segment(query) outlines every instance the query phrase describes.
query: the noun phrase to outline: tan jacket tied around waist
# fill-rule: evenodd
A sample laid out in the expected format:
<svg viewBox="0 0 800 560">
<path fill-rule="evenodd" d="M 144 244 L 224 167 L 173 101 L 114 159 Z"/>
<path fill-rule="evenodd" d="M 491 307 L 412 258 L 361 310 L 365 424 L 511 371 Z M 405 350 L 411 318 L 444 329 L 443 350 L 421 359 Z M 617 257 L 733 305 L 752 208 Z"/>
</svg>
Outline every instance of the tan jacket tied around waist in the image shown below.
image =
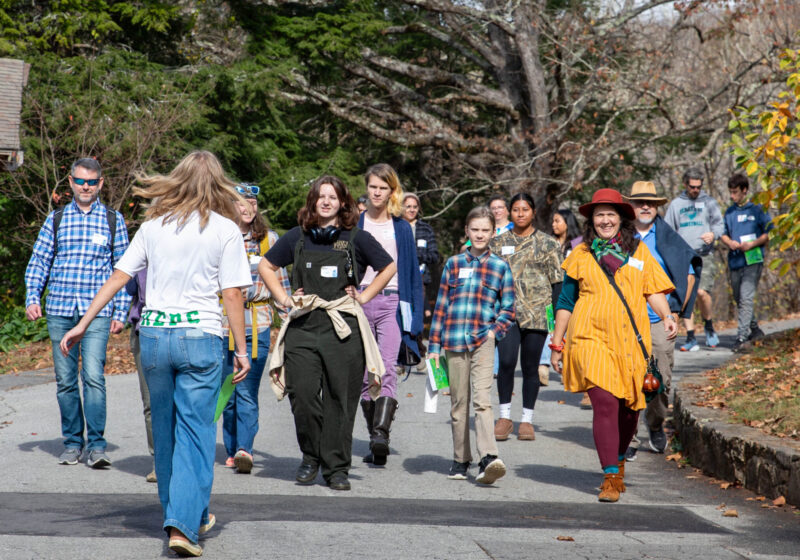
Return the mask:
<svg viewBox="0 0 800 560">
<path fill-rule="evenodd" d="M 342 340 L 351 334 L 351 329 L 340 313 L 346 313 L 356 317 L 364 350 L 366 366 L 370 374 L 370 384 L 369 393 L 373 399 L 378 398 L 385 369 L 376 340 L 373 335 L 366 317 L 360 304 L 348 294 L 331 302 L 314 295 L 304 295 L 302 296 L 292 296 L 293 305 L 286 318 L 282 324 L 273 350 L 271 351 L 267 368 L 269 372 L 271 387 L 280 402 L 286 394 L 284 363 L 284 351 L 285 337 L 288 327 L 293 319 L 303 316 L 318 308 L 325 310 L 332 321 L 337 336 Z"/>
</svg>

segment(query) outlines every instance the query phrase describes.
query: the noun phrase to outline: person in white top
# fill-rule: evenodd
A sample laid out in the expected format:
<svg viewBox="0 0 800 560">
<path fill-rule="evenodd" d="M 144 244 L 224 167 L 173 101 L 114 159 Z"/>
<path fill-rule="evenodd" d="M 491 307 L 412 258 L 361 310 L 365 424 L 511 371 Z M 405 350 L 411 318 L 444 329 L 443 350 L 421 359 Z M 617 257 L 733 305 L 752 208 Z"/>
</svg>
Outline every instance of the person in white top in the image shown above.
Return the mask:
<svg viewBox="0 0 800 560">
<path fill-rule="evenodd" d="M 397 406 L 397 372 L 395 368 L 402 343 L 414 356 L 421 357 L 416 339 L 423 331 L 423 315 L 422 276 L 420 272 L 413 232 L 408 222 L 399 217 L 402 210 L 403 190 L 395 170 L 386 163 L 372 165 L 365 173 L 368 199 L 367 210 L 360 217 L 359 226 L 373 236 L 396 263 L 397 271 L 383 290 L 368 303 L 363 308 L 379 347 L 386 371 L 379 398 L 372 400 L 369 394 L 369 377 L 365 370 L 361 396 L 361 405 L 370 435 L 370 452 L 363 461 L 380 466 L 385 465 L 389 450 L 389 433 Z M 376 272 L 369 267 L 360 283 L 361 291 L 371 284 Z"/>
<path fill-rule="evenodd" d="M 235 344 L 235 383 L 242 381 L 250 369 L 245 338 L 242 290 L 252 284 L 249 266 L 239 227 L 234 222 L 239 213 L 235 201 L 242 201 L 215 156 L 206 150 L 188 154 L 167 176 L 157 175 L 136 177 L 147 187 L 134 189 L 134 194 L 151 200 L 144 222 L 110 278 L 99 291 L 81 321 L 63 337 L 60 346 L 63 353 L 79 342 L 93 318 L 136 272 L 147 267 L 146 298 L 140 323 L 141 361 L 150 394 L 158 491 L 164 514 L 163 528 L 168 532 L 170 549 L 182 556 L 201 556 L 202 548 L 196 541 L 215 524 L 215 517 L 208 512 L 213 476 L 216 430 L 214 418 L 220 387 L 222 344 L 222 316 L 219 303 L 221 293 Z"/>
</svg>

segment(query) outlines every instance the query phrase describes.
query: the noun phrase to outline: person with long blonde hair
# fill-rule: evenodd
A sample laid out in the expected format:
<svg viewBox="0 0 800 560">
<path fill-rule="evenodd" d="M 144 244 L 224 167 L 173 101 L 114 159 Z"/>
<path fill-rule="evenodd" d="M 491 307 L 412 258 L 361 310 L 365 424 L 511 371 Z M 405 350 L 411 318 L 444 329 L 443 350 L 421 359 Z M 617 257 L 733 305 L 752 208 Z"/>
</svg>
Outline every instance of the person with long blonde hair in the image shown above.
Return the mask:
<svg viewBox="0 0 800 560">
<path fill-rule="evenodd" d="M 242 201 L 214 155 L 205 150 L 189 153 L 168 175 L 136 175 L 143 187 L 134 188 L 135 195 L 151 200 L 143 223 L 109 280 L 102 287 L 79 323 L 62 338 L 60 346 L 64 354 L 81 339 L 92 319 L 135 273 L 147 267 L 146 297 L 139 328 L 142 365 L 150 394 L 157 483 L 170 549 L 182 556 L 201 556 L 203 549 L 198 543 L 199 536 L 209 531 L 216 521 L 208 508 L 213 479 L 216 427 L 213 421 L 220 385 L 222 346 L 222 316 L 217 293 L 221 292 L 235 344 L 235 384 L 245 379 L 250 368 L 245 337 L 242 289 L 251 285 L 250 271 L 239 227 L 234 221 L 240 215 L 235 202 Z"/>
<path fill-rule="evenodd" d="M 421 354 L 416 340 L 423 328 L 422 276 L 420 272 L 413 232 L 409 223 L 400 217 L 404 192 L 396 172 L 389 164 L 379 163 L 370 167 L 364 175 L 368 198 L 367 210 L 361 214 L 358 225 L 374 237 L 397 264 L 397 271 L 383 290 L 363 308 L 377 341 L 386 371 L 379 398 L 373 400 L 369 393 L 369 375 L 365 371 L 361 395 L 361 405 L 370 435 L 370 452 L 363 460 L 378 466 L 385 465 L 389 451 L 389 434 L 397 406 L 397 372 L 395 368 L 402 343 L 417 356 Z M 377 273 L 369 267 L 360 285 L 362 290 L 371 284 Z"/>
</svg>

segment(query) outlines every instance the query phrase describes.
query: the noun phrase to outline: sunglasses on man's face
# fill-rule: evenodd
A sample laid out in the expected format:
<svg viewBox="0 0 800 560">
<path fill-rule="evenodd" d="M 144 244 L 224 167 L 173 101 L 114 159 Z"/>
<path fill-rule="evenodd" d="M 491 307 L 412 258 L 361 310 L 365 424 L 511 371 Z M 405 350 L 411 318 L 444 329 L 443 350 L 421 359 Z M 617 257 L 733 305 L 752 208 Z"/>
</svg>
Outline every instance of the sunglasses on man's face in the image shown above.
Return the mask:
<svg viewBox="0 0 800 560">
<path fill-rule="evenodd" d="M 77 178 L 72 175 L 72 180 L 76 185 L 81 186 L 87 184 L 90 186 L 97 186 L 102 178 L 89 179 Z"/>
<path fill-rule="evenodd" d="M 242 195 L 258 195 L 260 191 L 259 187 L 255 185 L 237 185 L 235 188 L 238 193 Z"/>
</svg>

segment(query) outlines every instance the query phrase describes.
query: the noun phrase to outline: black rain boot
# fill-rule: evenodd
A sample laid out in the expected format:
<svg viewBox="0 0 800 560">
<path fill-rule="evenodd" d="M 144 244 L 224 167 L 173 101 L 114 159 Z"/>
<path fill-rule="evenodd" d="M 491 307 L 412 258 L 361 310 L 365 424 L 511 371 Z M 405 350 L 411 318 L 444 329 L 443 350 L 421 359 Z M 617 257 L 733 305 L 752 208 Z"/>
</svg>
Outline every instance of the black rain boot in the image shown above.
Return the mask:
<svg viewBox="0 0 800 560">
<path fill-rule="evenodd" d="M 375 407 L 375 401 L 371 400 L 361 400 L 360 403 L 367 425 L 369 435 L 371 440 L 373 433 L 373 423 Z M 371 452 L 363 458 L 363 462 L 368 463 L 373 463 L 374 459 Z"/>
<path fill-rule="evenodd" d="M 391 426 L 398 404 L 397 400 L 390 397 L 379 397 L 375 403 L 374 424 L 374 428 L 370 446 L 376 466 L 381 466 L 386 464 L 388 453 L 389 455 L 389 437 Z"/>
</svg>

